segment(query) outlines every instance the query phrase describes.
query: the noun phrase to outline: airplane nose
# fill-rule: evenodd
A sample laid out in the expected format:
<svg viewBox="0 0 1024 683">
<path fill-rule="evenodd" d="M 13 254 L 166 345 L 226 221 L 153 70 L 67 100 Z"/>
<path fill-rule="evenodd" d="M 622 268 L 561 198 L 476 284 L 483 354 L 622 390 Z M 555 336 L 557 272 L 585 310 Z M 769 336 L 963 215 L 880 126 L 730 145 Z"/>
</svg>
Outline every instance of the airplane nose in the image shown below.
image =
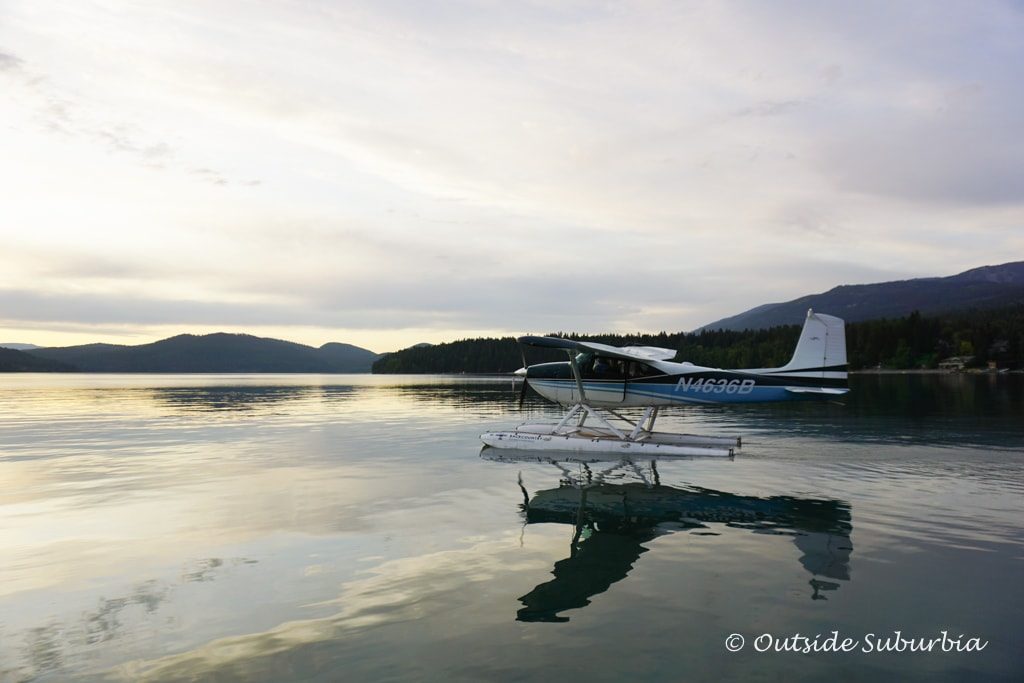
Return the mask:
<svg viewBox="0 0 1024 683">
<path fill-rule="evenodd" d="M 517 376 L 524 377 L 526 377 L 528 372 L 528 368 L 527 367 L 523 367 L 521 368 L 516 370 L 513 374 Z"/>
</svg>

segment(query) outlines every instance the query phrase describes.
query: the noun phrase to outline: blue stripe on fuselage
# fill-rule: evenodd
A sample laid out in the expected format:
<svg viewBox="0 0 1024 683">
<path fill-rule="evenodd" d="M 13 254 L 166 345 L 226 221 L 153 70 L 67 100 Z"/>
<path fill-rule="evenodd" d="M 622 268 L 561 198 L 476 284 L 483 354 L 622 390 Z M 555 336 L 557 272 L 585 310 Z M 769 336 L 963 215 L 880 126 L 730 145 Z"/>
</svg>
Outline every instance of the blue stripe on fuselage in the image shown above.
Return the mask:
<svg viewBox="0 0 1024 683">
<path fill-rule="evenodd" d="M 742 394 L 739 389 L 734 393 L 726 393 L 726 386 L 708 383 L 696 386 L 687 387 L 676 383 L 630 383 L 625 386 L 627 397 L 666 403 L 747 403 L 810 400 L 826 397 L 814 394 L 795 394 L 790 392 L 783 386 L 760 386 L 755 384 Z M 614 402 L 623 400 L 623 382 L 601 382 L 583 381 L 584 391 L 592 398 L 599 401 Z M 530 379 L 530 385 L 537 389 L 561 390 L 574 389 L 576 383 L 572 380 L 544 379 Z"/>
</svg>

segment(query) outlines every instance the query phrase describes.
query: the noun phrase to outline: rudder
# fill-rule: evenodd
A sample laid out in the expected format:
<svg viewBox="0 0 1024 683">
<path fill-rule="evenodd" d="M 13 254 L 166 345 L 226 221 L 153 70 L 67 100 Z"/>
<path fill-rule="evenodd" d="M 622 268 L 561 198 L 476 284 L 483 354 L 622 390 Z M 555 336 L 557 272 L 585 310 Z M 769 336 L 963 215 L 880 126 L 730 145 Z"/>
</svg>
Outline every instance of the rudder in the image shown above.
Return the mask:
<svg viewBox="0 0 1024 683">
<path fill-rule="evenodd" d="M 786 365 L 778 368 L 776 372 L 797 373 L 804 377 L 818 377 L 834 379 L 847 379 L 847 364 L 845 330 L 844 320 L 834 316 L 814 312 L 809 308 L 802 331 L 792 358 Z"/>
</svg>

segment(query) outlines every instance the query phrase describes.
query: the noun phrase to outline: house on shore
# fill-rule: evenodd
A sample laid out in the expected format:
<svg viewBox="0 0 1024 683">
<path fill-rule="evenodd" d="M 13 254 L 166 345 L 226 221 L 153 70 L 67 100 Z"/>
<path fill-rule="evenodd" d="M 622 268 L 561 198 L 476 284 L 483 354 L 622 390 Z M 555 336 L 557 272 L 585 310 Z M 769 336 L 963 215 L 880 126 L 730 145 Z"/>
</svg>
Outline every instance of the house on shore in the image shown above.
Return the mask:
<svg viewBox="0 0 1024 683">
<path fill-rule="evenodd" d="M 972 362 L 974 361 L 974 356 L 953 356 L 940 361 L 938 364 L 939 369 L 949 371 L 961 371 Z"/>
</svg>

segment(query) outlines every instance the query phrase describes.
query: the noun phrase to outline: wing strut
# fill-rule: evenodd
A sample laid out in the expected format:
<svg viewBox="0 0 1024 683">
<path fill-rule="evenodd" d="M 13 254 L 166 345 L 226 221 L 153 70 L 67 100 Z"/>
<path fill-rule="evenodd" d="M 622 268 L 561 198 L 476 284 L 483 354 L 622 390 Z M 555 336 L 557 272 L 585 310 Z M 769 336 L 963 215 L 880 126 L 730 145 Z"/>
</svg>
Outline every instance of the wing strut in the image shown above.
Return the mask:
<svg viewBox="0 0 1024 683">
<path fill-rule="evenodd" d="M 572 350 L 567 350 L 567 352 L 579 395 L 579 403 L 586 403 L 586 397 L 582 382 L 581 373 L 576 360 L 576 353 Z"/>
</svg>

